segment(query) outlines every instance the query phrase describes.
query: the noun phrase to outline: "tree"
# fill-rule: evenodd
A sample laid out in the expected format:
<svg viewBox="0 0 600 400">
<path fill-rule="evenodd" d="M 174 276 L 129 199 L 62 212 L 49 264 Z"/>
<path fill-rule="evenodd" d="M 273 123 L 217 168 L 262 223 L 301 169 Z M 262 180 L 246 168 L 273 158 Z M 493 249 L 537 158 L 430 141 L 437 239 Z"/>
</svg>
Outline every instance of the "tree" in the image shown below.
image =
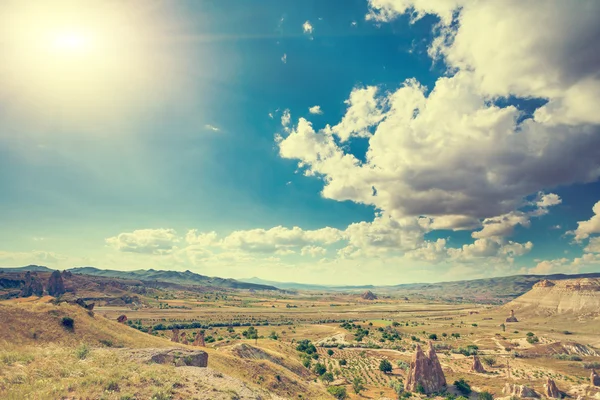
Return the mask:
<svg viewBox="0 0 600 400">
<path fill-rule="evenodd" d="M 379 366 L 380 371 L 381 371 L 387 374 L 387 373 L 392 372 L 393 366 L 392 368 L 392 364 L 386 359 L 382 359 Z"/>
<path fill-rule="evenodd" d="M 500 326 L 503 332 L 507 331 L 506 330 L 506 326 L 503 322 Z"/>
<path fill-rule="evenodd" d="M 433 333 L 429 335 L 429 339 L 432 340 L 437 340 L 438 338 L 437 334 Z"/>
<path fill-rule="evenodd" d="M 242 335 L 246 338 L 249 339 L 255 339 L 255 344 L 257 344 L 258 334 L 258 332 L 254 327 L 250 326 L 247 330 L 243 331 Z"/>
<path fill-rule="evenodd" d="M 316 363 L 313 369 L 316 374 L 321 376 L 322 375 L 327 372 L 326 366 L 320 363 Z"/>
<path fill-rule="evenodd" d="M 485 391 L 478 394 L 478 400 L 493 400 L 493 395 L 490 393 L 486 391 Z"/>
<path fill-rule="evenodd" d="M 340 359 L 339 361 L 339 365 L 341 366 L 345 366 L 347 363 L 346 359 Z"/>
<path fill-rule="evenodd" d="M 327 389 L 327 390 L 333 397 L 339 400 L 343 400 L 347 398 L 347 394 L 346 389 L 345 387 L 337 386 L 332 386 Z"/>
<path fill-rule="evenodd" d="M 333 350 L 329 349 L 328 348 L 327 353 L 329 356 L 333 356 L 334 352 Z"/>
<path fill-rule="evenodd" d="M 353 390 L 356 394 L 360 394 L 361 391 L 365 389 L 364 388 L 363 382 L 361 378 L 357 376 L 355 376 L 352 381 L 352 386 Z"/>
<path fill-rule="evenodd" d="M 322 374 L 320 379 L 328 385 L 329 383 L 333 382 L 334 378 L 333 373 L 329 372 L 324 372 L 326 373 Z"/>
</svg>

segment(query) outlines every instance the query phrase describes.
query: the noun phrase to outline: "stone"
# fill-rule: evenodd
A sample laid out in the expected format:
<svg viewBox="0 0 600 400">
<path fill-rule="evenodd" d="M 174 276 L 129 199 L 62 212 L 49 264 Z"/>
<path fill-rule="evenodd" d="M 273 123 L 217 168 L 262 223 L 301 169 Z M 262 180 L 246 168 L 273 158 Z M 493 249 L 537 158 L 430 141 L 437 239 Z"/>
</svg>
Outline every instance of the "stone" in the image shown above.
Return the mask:
<svg viewBox="0 0 600 400">
<path fill-rule="evenodd" d="M 376 300 L 377 298 L 377 296 L 373 293 L 371 291 L 367 290 L 361 296 L 362 299 L 369 300 Z"/>
<path fill-rule="evenodd" d="M 506 383 L 502 393 L 508 396 L 514 396 L 520 398 L 540 398 L 539 394 L 535 390 L 524 385 L 519 385 L 515 384 L 511 385 L 508 383 Z"/>
<path fill-rule="evenodd" d="M 49 295 L 56 297 L 61 295 L 66 292 L 61 274 L 58 270 L 54 270 L 50 276 L 46 289 Z"/>
<path fill-rule="evenodd" d="M 172 336 L 171 340 L 172 342 L 179 343 L 179 329 L 176 328 L 172 330 Z"/>
<path fill-rule="evenodd" d="M 36 273 L 32 273 L 28 270 L 25 275 L 25 280 L 23 288 L 21 289 L 20 296 L 22 297 L 39 296 L 43 296 L 43 286 Z"/>
<path fill-rule="evenodd" d="M 160 364 L 176 365 L 177 367 L 182 366 L 207 367 L 208 363 L 208 355 L 206 352 L 199 350 L 177 349 L 170 349 L 158 352 L 151 356 L 150 361 Z"/>
<path fill-rule="evenodd" d="M 416 345 L 416 351 L 411 361 L 408 376 L 405 385 L 406 391 L 416 392 L 420 389 L 427 394 L 442 391 L 446 385 L 446 380 L 444 375 L 432 342 L 430 342 L 427 354 L 424 353 L 420 345 Z"/>
<path fill-rule="evenodd" d="M 518 322 L 518 321 L 514 314 L 514 310 L 511 310 L 510 312 L 510 316 L 504 321 L 506 322 Z"/>
<path fill-rule="evenodd" d="M 471 370 L 475 372 L 481 373 L 485 373 L 486 371 L 483 366 L 478 356 L 474 354 L 473 359 L 473 364 Z"/>
<path fill-rule="evenodd" d="M 117 318 L 117 322 L 120 323 L 124 323 L 128 320 L 127 319 L 126 315 L 121 315 Z"/>
<path fill-rule="evenodd" d="M 547 377 L 547 381 L 544 387 L 545 396 L 549 398 L 558 398 L 558 399 L 562 398 L 561 394 L 557 387 L 556 383 L 551 379 Z"/>
<path fill-rule="evenodd" d="M 600 377 L 596 372 L 594 369 L 592 369 L 590 377 L 590 384 L 593 386 L 600 386 Z"/>
<path fill-rule="evenodd" d="M 205 341 L 204 332 L 201 330 L 199 330 L 196 334 L 193 344 L 195 346 L 205 347 Z"/>
</svg>

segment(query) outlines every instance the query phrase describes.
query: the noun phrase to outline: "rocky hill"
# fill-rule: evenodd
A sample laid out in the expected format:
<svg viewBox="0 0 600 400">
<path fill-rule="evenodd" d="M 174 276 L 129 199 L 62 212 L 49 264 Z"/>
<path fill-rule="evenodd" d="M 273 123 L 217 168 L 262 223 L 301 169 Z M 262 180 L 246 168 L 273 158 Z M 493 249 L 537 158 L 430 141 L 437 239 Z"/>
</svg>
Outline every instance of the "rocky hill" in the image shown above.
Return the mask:
<svg viewBox="0 0 600 400">
<path fill-rule="evenodd" d="M 526 312 L 534 312 L 538 314 L 566 314 L 566 313 L 578 315 L 600 315 L 600 278 L 582 278 L 578 279 L 558 280 L 559 281 L 550 280 L 543 280 L 535 284 L 530 291 L 508 303 L 505 307 Z"/>
</svg>

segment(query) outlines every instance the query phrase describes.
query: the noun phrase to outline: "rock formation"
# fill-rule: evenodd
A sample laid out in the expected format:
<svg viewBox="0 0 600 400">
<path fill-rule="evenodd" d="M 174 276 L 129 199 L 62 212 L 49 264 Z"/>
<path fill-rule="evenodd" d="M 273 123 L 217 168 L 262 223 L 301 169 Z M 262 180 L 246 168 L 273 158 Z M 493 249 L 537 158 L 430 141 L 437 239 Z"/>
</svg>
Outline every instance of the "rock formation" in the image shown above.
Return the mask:
<svg viewBox="0 0 600 400">
<path fill-rule="evenodd" d="M 426 355 L 418 344 L 416 347 L 416 351 L 411 362 L 409 371 L 405 386 L 406 391 L 416 392 L 421 388 L 424 393 L 432 393 L 442 391 L 446 384 L 445 376 L 444 375 L 432 342 L 430 342 L 428 352 Z"/>
<path fill-rule="evenodd" d="M 471 370 L 475 372 L 481 373 L 485 373 L 486 372 L 478 356 L 474 354 L 473 359 L 473 364 Z"/>
<path fill-rule="evenodd" d="M 187 334 L 184 332 L 183 331 L 180 335 L 180 343 L 187 344 L 188 344 Z"/>
<path fill-rule="evenodd" d="M 520 385 L 514 384 L 513 385 L 506 383 L 502 393 L 508 396 L 514 396 L 520 398 L 539 398 L 538 393 L 533 389 L 524 385 Z"/>
<path fill-rule="evenodd" d="M 91 311 L 94 309 L 95 303 L 86 303 L 83 299 L 79 298 L 77 298 L 75 302 L 79 306 L 88 310 Z"/>
<path fill-rule="evenodd" d="M 205 347 L 205 341 L 204 332 L 200 330 L 196 333 L 196 335 L 193 344 L 195 346 Z"/>
<path fill-rule="evenodd" d="M 72 274 L 71 271 L 65 270 L 62 273 L 62 278 L 65 279 L 70 279 L 72 278 Z"/>
<path fill-rule="evenodd" d="M 206 352 L 199 350 L 175 349 L 168 349 L 168 350 L 157 353 L 151 356 L 150 361 L 161 364 L 167 364 L 179 366 L 207 367 L 208 361 L 208 355 Z"/>
<path fill-rule="evenodd" d="M 507 322 L 518 322 L 518 321 L 514 314 L 514 310 L 510 310 L 510 316 L 504 321 Z"/>
<path fill-rule="evenodd" d="M 369 300 L 376 300 L 377 298 L 377 296 L 373 293 L 371 291 L 367 290 L 361 296 L 362 299 Z"/>
<path fill-rule="evenodd" d="M 561 394 L 557 387 L 555 382 L 551 379 L 547 377 L 547 382 L 544 386 L 544 393 L 546 397 L 551 398 L 556 398 L 560 399 L 561 398 Z"/>
<path fill-rule="evenodd" d="M 64 284 L 61 273 L 56 269 L 50 276 L 46 289 L 49 295 L 56 297 L 61 295 L 65 293 L 65 289 Z"/>
<path fill-rule="evenodd" d="M 126 315 L 121 315 L 117 318 L 117 322 L 120 323 L 124 323 L 128 320 L 127 319 Z"/>
<path fill-rule="evenodd" d="M 593 386 L 600 386 L 600 377 L 596 372 L 594 369 L 592 369 L 590 377 L 590 384 Z"/>
<path fill-rule="evenodd" d="M 172 330 L 172 336 L 171 341 L 177 343 L 179 343 L 179 329 L 176 328 Z"/>
<path fill-rule="evenodd" d="M 43 296 L 43 286 L 36 273 L 34 273 L 27 271 L 25 275 L 25 282 L 23 288 L 21 289 L 20 296 L 23 297 L 29 297 L 33 295 L 38 296 Z"/>
<path fill-rule="evenodd" d="M 549 287 L 556 286 L 554 285 L 556 284 L 551 281 L 545 279 L 535 284 L 533 287 Z"/>
</svg>

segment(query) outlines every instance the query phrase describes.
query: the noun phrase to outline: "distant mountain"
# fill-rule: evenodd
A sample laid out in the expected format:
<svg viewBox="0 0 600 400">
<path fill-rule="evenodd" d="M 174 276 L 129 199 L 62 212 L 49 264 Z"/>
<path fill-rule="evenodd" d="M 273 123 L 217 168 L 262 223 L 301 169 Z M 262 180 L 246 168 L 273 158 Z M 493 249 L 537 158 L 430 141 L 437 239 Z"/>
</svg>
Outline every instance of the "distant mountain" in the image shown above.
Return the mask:
<svg viewBox="0 0 600 400">
<path fill-rule="evenodd" d="M 32 265 L 27 265 L 29 266 L 17 267 L 0 267 L 0 271 L 13 272 L 24 272 L 28 271 L 35 272 L 52 272 L 55 270 L 44 266 Z"/>
<path fill-rule="evenodd" d="M 281 282 L 266 280 L 256 277 L 251 277 L 253 278 L 239 279 L 239 281 L 250 283 L 271 285 L 282 289 L 295 290 L 329 291 L 346 291 L 370 289 L 374 288 L 376 286 L 370 285 L 353 286 L 351 285 L 346 286 L 326 285 L 308 284 L 292 282 Z"/>
<path fill-rule="evenodd" d="M 265 290 L 278 290 L 278 288 L 270 285 L 243 282 L 232 279 L 227 279 L 216 277 L 210 277 L 194 273 L 188 270 L 182 272 L 178 271 L 158 270 L 153 269 L 129 271 L 104 270 L 93 267 L 78 267 L 68 270 L 75 274 L 79 274 L 126 279 L 133 279 L 143 281 L 157 281 L 168 282 L 187 285 L 199 285 L 219 287 L 223 288 L 242 289 Z"/>
</svg>

